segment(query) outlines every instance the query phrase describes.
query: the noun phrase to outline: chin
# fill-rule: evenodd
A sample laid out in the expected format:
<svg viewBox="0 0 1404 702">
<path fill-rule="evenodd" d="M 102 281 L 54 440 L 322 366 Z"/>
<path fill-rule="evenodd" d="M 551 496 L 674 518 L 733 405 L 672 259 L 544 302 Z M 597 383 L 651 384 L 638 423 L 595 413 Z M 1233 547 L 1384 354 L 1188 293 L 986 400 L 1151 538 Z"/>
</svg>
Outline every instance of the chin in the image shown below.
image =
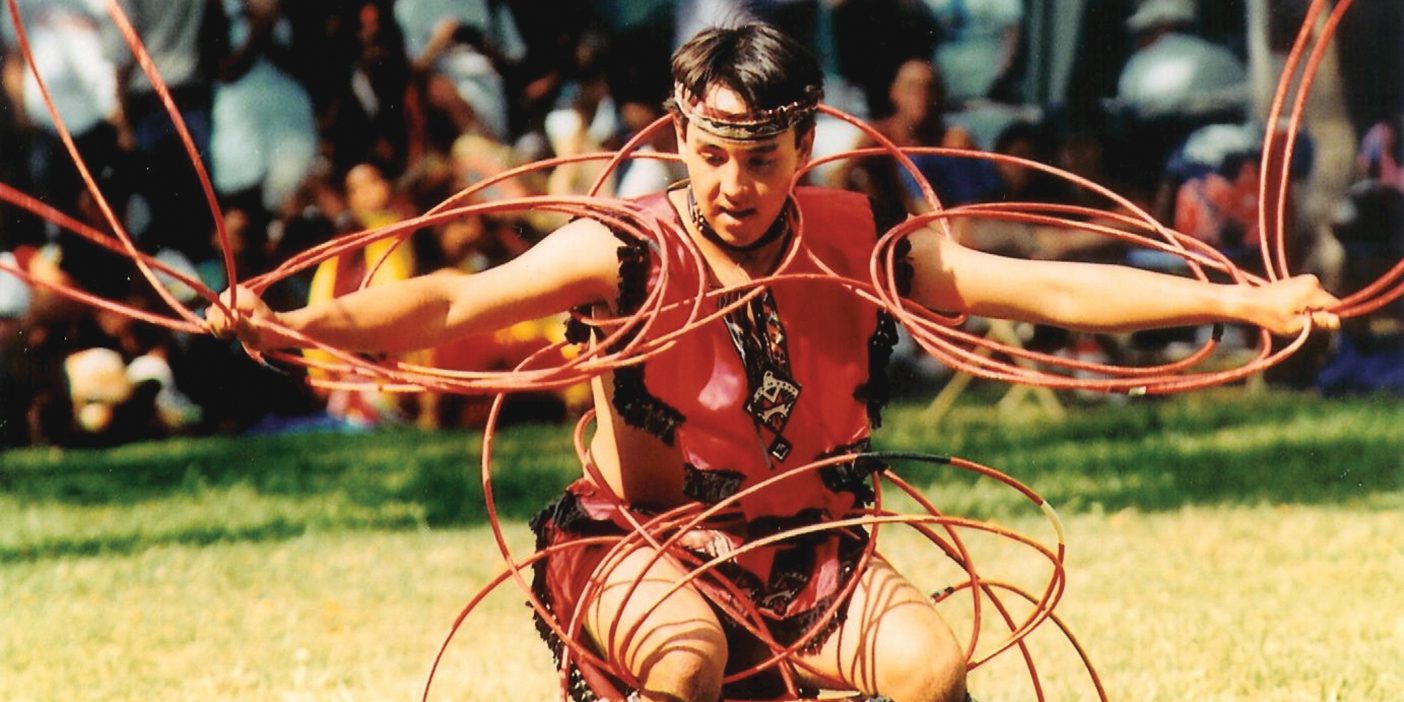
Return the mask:
<svg viewBox="0 0 1404 702">
<path fill-rule="evenodd" d="M 734 246 L 747 246 L 755 242 L 764 235 L 764 228 L 751 227 L 749 226 L 742 229 L 729 229 L 718 232 L 722 237 Z"/>
</svg>

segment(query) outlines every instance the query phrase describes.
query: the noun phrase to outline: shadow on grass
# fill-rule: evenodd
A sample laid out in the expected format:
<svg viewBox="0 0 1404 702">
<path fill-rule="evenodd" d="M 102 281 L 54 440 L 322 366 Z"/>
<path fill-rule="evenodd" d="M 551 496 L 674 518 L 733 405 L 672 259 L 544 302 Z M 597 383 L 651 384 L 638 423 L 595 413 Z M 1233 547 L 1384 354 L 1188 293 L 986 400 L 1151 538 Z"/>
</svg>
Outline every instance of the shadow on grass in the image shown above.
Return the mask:
<svg viewBox="0 0 1404 702">
<path fill-rule="evenodd" d="M 1208 397 L 1178 398 L 1080 410 L 1064 422 L 994 422 L 987 412 L 957 419 L 939 430 L 947 452 L 996 468 L 1025 483 L 1061 510 L 1106 509 L 1172 510 L 1189 505 L 1229 505 L 1271 503 L 1342 505 L 1397 504 L 1404 493 L 1404 402 L 1386 397 L 1327 401 L 1312 396 L 1276 393 L 1260 396 L 1214 394 Z M 922 431 L 920 408 L 902 408 L 890 434 L 878 443 L 895 450 L 931 451 L 932 440 Z M 949 494 L 976 481 L 945 471 L 925 483 L 935 492 Z M 972 504 L 983 515 L 1000 515 L 1019 500 L 1011 493 Z"/>
<path fill-rule="evenodd" d="M 308 524 L 279 519 L 265 523 L 241 528 L 232 528 L 221 525 L 165 531 L 157 539 L 145 534 L 123 533 L 70 537 L 17 546 L 0 547 L 0 562 L 25 561 L 43 558 L 127 554 L 141 551 L 157 545 L 177 545 L 198 546 L 239 541 L 272 541 L 294 538 L 307 532 Z"/>
<path fill-rule="evenodd" d="M 0 541 L 0 562 L 52 557 L 134 552 L 160 544 L 202 544 L 293 538 L 311 529 L 396 529 L 482 524 L 486 517 L 478 468 L 481 439 L 469 433 L 425 433 L 405 430 L 370 434 L 194 439 L 128 446 L 106 451 L 15 450 L 0 456 L 0 499 L 37 512 L 48 523 L 31 535 L 10 533 Z M 1381 398 L 1326 402 L 1309 396 L 1271 394 L 1254 398 L 1232 393 L 1086 410 L 1061 423 L 1004 422 L 986 412 L 962 414 L 934 429 L 924 424 L 919 407 L 893 407 L 877 442 L 884 449 L 958 455 L 996 467 L 1028 484 L 1061 510 L 1110 509 L 1169 510 L 1192 504 L 1298 503 L 1360 505 L 1379 495 L 1395 496 L 1404 491 L 1404 403 Z M 530 517 L 579 473 L 566 427 L 519 426 L 500 433 L 495 441 L 494 495 L 500 514 L 516 521 Z M 980 517 L 1005 514 L 1016 501 L 1010 491 L 968 489 L 973 480 L 944 471 L 927 472 L 896 468 Z M 96 531 L 90 522 L 96 511 L 138 514 Z M 168 522 L 130 526 L 149 514 L 171 516 Z M 254 515 L 242 521 L 214 513 L 232 510 Z"/>
</svg>

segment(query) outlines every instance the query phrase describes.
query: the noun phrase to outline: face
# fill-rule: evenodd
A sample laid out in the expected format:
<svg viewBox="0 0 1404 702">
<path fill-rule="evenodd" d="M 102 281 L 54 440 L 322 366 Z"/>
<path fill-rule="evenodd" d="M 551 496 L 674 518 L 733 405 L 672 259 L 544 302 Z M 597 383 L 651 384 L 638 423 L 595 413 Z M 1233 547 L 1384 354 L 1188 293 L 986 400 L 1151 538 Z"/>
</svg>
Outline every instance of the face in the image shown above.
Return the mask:
<svg viewBox="0 0 1404 702">
<path fill-rule="evenodd" d="M 443 225 L 440 230 L 439 244 L 445 258 L 450 262 L 457 263 L 467 258 L 483 238 L 485 228 L 482 218 L 474 216 L 450 221 Z"/>
<path fill-rule="evenodd" d="M 702 215 L 720 237 L 733 244 L 743 246 L 761 237 L 780 214 L 789 195 L 793 178 L 798 168 L 807 161 L 813 137 L 812 130 L 797 142 L 793 127 L 771 139 L 745 142 L 730 141 L 711 135 L 698 127 L 679 128 L 678 137 L 681 153 L 689 174 L 692 191 Z M 707 97 L 708 106 L 715 110 L 736 113 L 747 113 L 747 107 L 737 94 L 727 88 L 712 88 Z"/>
<path fill-rule="evenodd" d="M 1023 192 L 1028 186 L 1034 174 L 1033 170 L 1020 165 L 1002 162 L 997 162 L 996 167 L 1009 190 L 1016 193 Z M 1007 155 L 1032 160 L 1037 156 L 1035 146 L 1029 139 L 1017 139 L 1006 145 L 1002 152 Z"/>
<path fill-rule="evenodd" d="M 935 70 L 928 61 L 912 60 L 902 64 L 893 81 L 889 95 L 897 115 L 912 121 L 919 122 L 925 119 L 933 111 L 940 111 L 942 99 L 939 79 Z"/>
<path fill-rule="evenodd" d="M 353 212 L 363 215 L 384 210 L 388 207 L 391 194 L 391 186 L 376 167 L 368 164 L 362 164 L 352 168 L 346 175 L 345 181 L 348 203 Z"/>
</svg>

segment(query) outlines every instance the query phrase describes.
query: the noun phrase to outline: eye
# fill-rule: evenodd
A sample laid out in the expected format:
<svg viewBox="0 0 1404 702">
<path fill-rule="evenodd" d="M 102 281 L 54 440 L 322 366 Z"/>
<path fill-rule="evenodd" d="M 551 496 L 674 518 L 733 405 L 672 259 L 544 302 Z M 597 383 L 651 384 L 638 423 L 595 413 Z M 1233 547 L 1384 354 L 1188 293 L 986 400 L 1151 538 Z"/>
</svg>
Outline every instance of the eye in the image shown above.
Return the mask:
<svg viewBox="0 0 1404 702">
<path fill-rule="evenodd" d="M 774 158 L 762 157 L 757 157 L 750 160 L 750 165 L 752 169 L 759 171 L 767 170 L 774 165 L 776 161 Z"/>
<path fill-rule="evenodd" d="M 725 163 L 725 157 L 714 152 L 706 152 L 701 155 L 703 160 L 707 165 L 715 167 L 720 166 Z"/>
</svg>

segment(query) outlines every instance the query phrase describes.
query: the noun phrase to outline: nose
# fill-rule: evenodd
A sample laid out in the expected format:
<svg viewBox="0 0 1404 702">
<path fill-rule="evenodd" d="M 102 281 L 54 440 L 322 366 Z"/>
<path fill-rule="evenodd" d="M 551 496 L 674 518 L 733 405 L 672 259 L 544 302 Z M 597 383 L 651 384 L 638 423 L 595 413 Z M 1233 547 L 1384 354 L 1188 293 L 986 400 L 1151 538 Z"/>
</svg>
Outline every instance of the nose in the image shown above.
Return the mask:
<svg viewBox="0 0 1404 702">
<path fill-rule="evenodd" d="M 720 183 L 722 196 L 730 203 L 743 203 L 747 201 L 753 188 L 753 181 L 742 166 L 739 159 L 733 159 L 722 166 Z"/>
</svg>

